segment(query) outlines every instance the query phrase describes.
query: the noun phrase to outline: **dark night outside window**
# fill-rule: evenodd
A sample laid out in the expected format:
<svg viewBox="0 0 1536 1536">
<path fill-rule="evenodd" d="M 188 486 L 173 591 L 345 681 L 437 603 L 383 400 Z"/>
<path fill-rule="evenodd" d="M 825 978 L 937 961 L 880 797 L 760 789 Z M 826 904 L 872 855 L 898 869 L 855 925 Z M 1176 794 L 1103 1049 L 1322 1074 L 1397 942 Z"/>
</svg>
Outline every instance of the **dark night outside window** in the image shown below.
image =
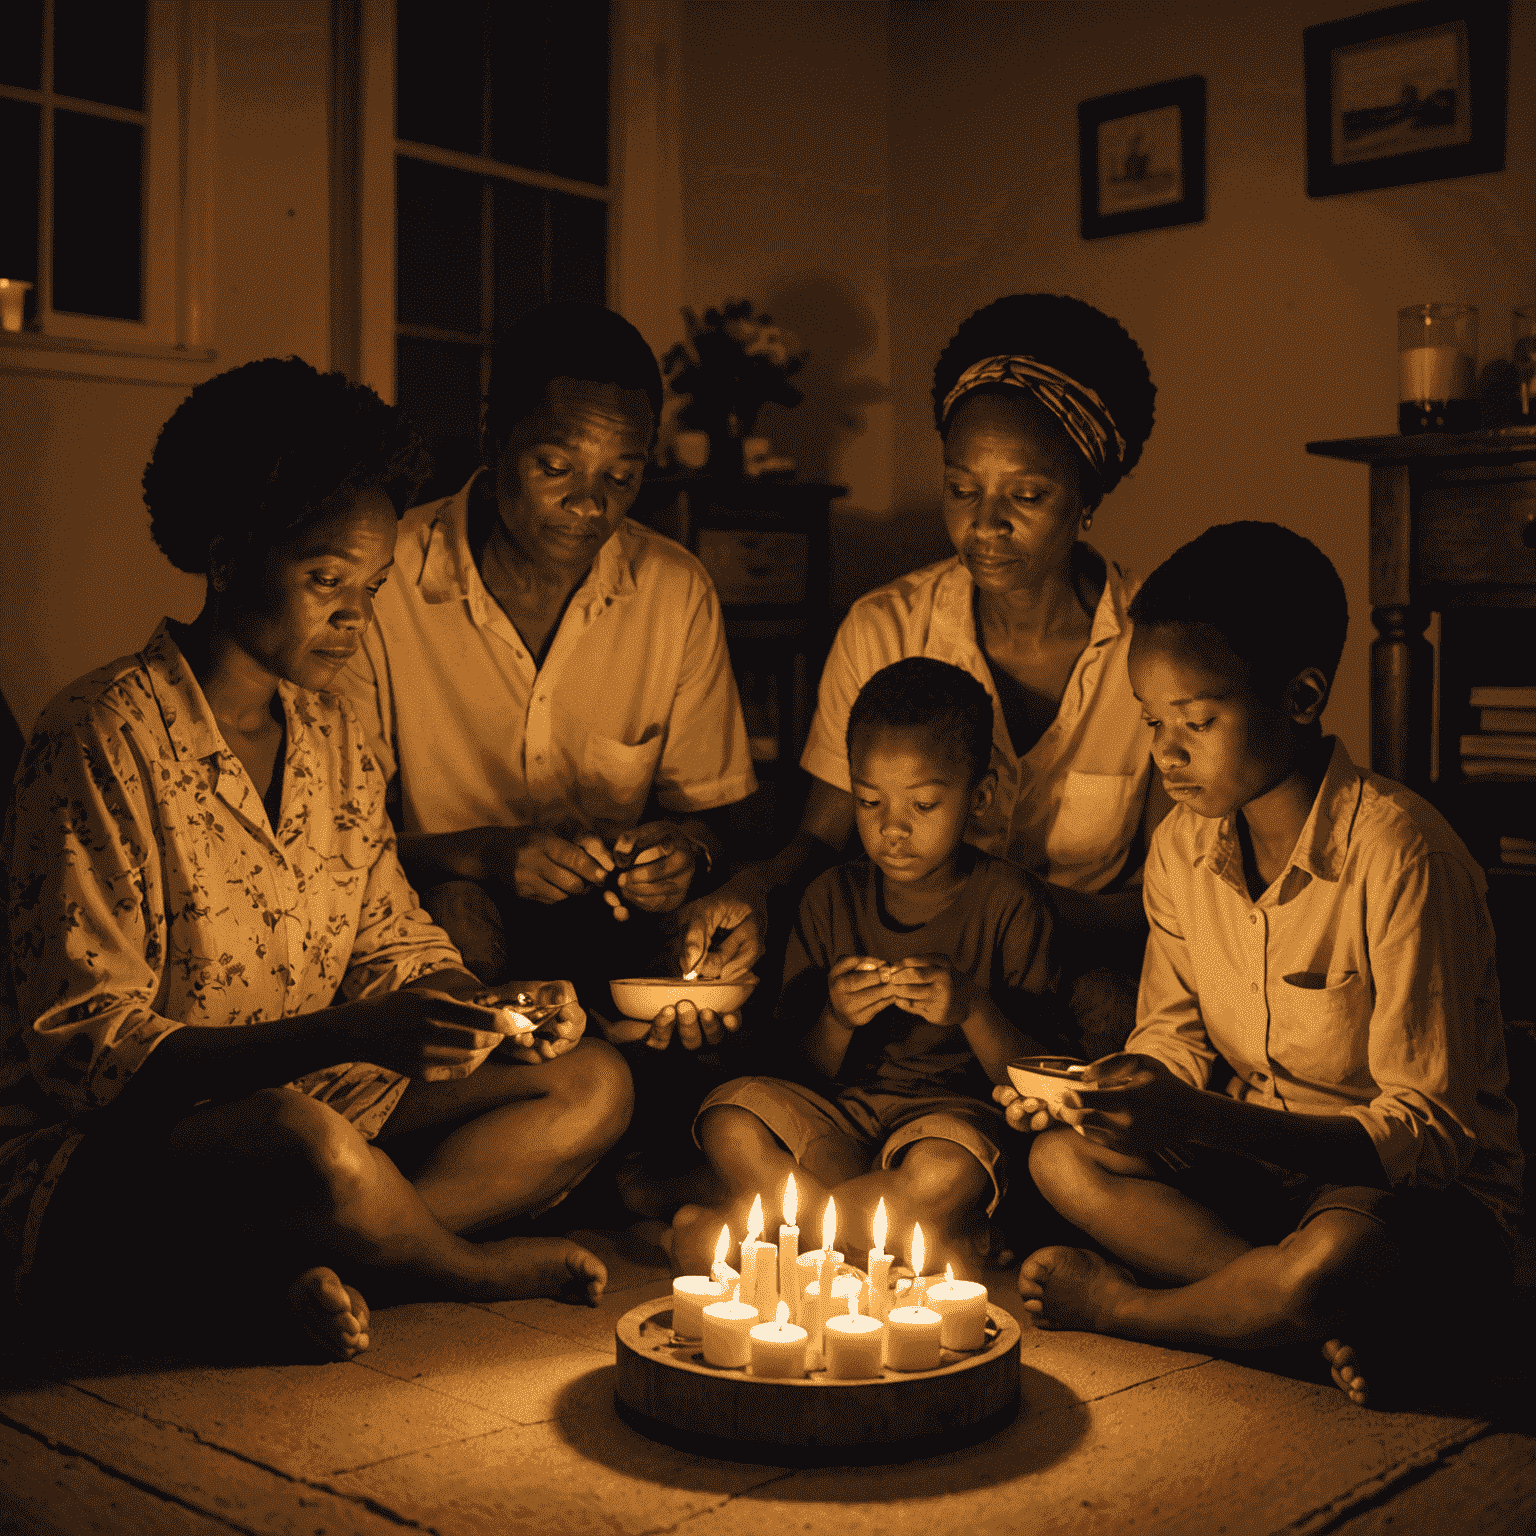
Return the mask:
<svg viewBox="0 0 1536 1536">
<path fill-rule="evenodd" d="M 559 5 L 511 5 L 492 0 L 399 0 L 397 11 L 396 194 L 397 200 L 397 398 L 431 440 L 438 468 L 423 496 L 447 494 L 460 487 L 478 461 L 479 417 L 494 343 L 519 317 L 546 300 L 606 302 L 608 222 L 608 0 L 567 0 Z"/>
</svg>

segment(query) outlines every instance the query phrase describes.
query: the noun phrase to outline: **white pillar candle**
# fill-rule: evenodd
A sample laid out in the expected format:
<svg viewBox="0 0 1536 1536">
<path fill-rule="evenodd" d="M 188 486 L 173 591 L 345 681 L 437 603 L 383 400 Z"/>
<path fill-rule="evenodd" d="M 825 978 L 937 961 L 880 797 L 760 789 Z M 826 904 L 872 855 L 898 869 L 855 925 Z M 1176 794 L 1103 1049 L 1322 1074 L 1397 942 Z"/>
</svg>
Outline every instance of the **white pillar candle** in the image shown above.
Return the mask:
<svg viewBox="0 0 1536 1536">
<path fill-rule="evenodd" d="M 798 1283 L 797 1262 L 799 1255 L 799 1229 L 796 1223 L 798 1211 L 798 1199 L 794 1176 L 792 1172 L 788 1177 L 783 1204 L 783 1223 L 779 1229 L 777 1247 L 777 1283 L 779 1299 L 789 1307 L 789 1322 L 799 1323 L 800 1287 Z"/>
<path fill-rule="evenodd" d="M 750 1357 L 750 1327 L 758 1321 L 758 1309 L 735 1299 L 710 1303 L 703 1308 L 703 1352 L 707 1363 L 721 1368 L 739 1368 L 748 1365 Z"/>
<path fill-rule="evenodd" d="M 803 1296 L 806 1287 L 818 1278 L 818 1267 L 824 1260 L 824 1251 L 819 1249 L 811 1249 L 799 1255 L 796 1266 L 798 1281 L 798 1288 Z M 835 1275 L 838 1266 L 843 1264 L 845 1256 L 839 1252 L 833 1252 L 829 1255 Z"/>
<path fill-rule="evenodd" d="M 884 1348 L 885 1326 L 880 1320 L 858 1314 L 856 1298 L 850 1298 L 848 1314 L 829 1317 L 825 1325 L 824 1350 L 828 1378 L 837 1379 L 869 1379 L 879 1376 Z"/>
<path fill-rule="evenodd" d="M 673 1280 L 673 1333 L 681 1338 L 698 1339 L 702 1337 L 702 1309 L 708 1303 L 725 1299 L 727 1292 L 723 1281 L 701 1276 L 682 1276 Z"/>
<path fill-rule="evenodd" d="M 904 1371 L 920 1371 L 936 1369 L 940 1365 L 942 1316 L 928 1307 L 893 1307 L 886 1318 L 886 1363 L 893 1369 Z"/>
<path fill-rule="evenodd" d="M 813 1280 L 805 1287 L 802 1314 L 803 1323 L 811 1337 L 811 1348 L 821 1350 L 824 1346 L 824 1330 L 827 1317 L 845 1313 L 849 1297 L 858 1295 L 864 1284 L 855 1273 L 833 1276 L 831 1291 L 824 1306 L 821 1299 L 822 1291 L 820 1282 Z M 832 1275 L 832 1267 L 828 1264 L 826 1274 Z"/>
<path fill-rule="evenodd" d="M 755 1377 L 800 1378 L 806 1374 L 808 1342 L 807 1330 L 788 1321 L 788 1304 L 780 1300 L 774 1322 L 759 1323 L 749 1329 L 751 1372 Z"/>
<path fill-rule="evenodd" d="M 928 1286 L 924 1306 L 942 1315 L 942 1347 L 957 1350 L 976 1350 L 984 1347 L 987 1312 L 987 1288 L 979 1283 L 953 1279 L 952 1268 L 946 1266 L 946 1279 Z"/>
<path fill-rule="evenodd" d="M 870 1286 L 870 1315 L 883 1320 L 889 1308 L 889 1277 L 893 1256 L 883 1251 L 887 1232 L 887 1215 L 883 1198 L 878 1203 L 873 1223 L 874 1246 L 868 1253 L 867 1274 Z"/>
<path fill-rule="evenodd" d="M 909 1302 L 913 1306 L 923 1306 L 927 1281 L 923 1273 L 926 1256 L 924 1239 L 920 1224 L 915 1224 L 910 1252 L 913 1272 L 913 1278 Z"/>
<path fill-rule="evenodd" d="M 754 1243 L 753 1283 L 752 1292 L 748 1293 L 745 1282 L 745 1267 L 743 1278 L 743 1298 L 755 1306 L 764 1317 L 772 1317 L 779 1299 L 777 1264 L 777 1245 L 762 1239 Z"/>
<path fill-rule="evenodd" d="M 730 1248 L 730 1234 L 728 1226 L 723 1226 L 718 1239 L 711 1268 L 711 1278 L 723 1283 L 727 1289 L 721 1294 L 729 1294 L 730 1287 L 740 1276 L 725 1260 Z"/>
<path fill-rule="evenodd" d="M 763 1217 L 761 1197 L 757 1195 L 751 1208 L 746 1234 L 742 1242 L 740 1254 L 741 1282 L 741 1294 L 748 1304 L 753 1304 L 757 1279 L 756 1270 L 757 1252 L 763 1229 Z"/>
</svg>

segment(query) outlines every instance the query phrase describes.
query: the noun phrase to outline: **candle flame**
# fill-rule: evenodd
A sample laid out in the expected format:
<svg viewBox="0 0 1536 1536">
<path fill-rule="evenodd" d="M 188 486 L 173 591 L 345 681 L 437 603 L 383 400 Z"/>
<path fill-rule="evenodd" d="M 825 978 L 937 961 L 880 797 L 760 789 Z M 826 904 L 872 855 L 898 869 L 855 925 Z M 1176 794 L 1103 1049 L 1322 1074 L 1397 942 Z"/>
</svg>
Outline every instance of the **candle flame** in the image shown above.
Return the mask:
<svg viewBox="0 0 1536 1536">
<path fill-rule="evenodd" d="M 732 1302 L 740 1303 L 741 1289 L 739 1283 L 733 1289 L 731 1298 Z"/>
<path fill-rule="evenodd" d="M 788 1178 L 782 1205 L 783 1221 L 786 1226 L 795 1227 L 798 1213 L 798 1196 L 794 1176 L 792 1171 Z"/>
<path fill-rule="evenodd" d="M 778 1303 L 775 1315 L 775 1322 L 781 1328 L 787 1324 L 789 1316 L 789 1311 L 787 1302 L 781 1299 Z"/>
<path fill-rule="evenodd" d="M 698 979 L 698 971 L 695 969 L 685 973 L 682 979 L 686 981 L 692 981 Z"/>
<path fill-rule="evenodd" d="M 848 1295 L 848 1315 L 851 1317 L 859 1317 L 857 1290 Z"/>
<path fill-rule="evenodd" d="M 913 1272 L 915 1276 L 921 1276 L 924 1270 L 925 1252 L 924 1240 L 920 1224 L 915 1224 L 913 1234 L 911 1250 Z"/>
<path fill-rule="evenodd" d="M 885 1242 L 887 1234 L 887 1214 L 884 1201 L 882 1196 L 878 1204 L 873 1223 L 873 1234 L 876 1253 L 883 1254 L 885 1250 Z"/>
<path fill-rule="evenodd" d="M 764 1228 L 764 1219 L 761 1196 L 757 1195 L 754 1200 L 749 1216 L 747 1231 L 747 1242 L 754 1243 L 761 1239 Z"/>
<path fill-rule="evenodd" d="M 946 1283 L 953 1283 L 954 1279 L 952 1264 L 946 1262 L 945 1273 L 945 1279 Z"/>
<path fill-rule="evenodd" d="M 730 1232 L 728 1226 L 723 1226 L 714 1253 L 714 1264 L 718 1266 L 723 1265 L 730 1247 Z"/>
<path fill-rule="evenodd" d="M 829 1253 L 835 1249 L 836 1215 L 835 1200 L 830 1196 L 825 1210 L 822 1228 L 822 1250 Z"/>
</svg>

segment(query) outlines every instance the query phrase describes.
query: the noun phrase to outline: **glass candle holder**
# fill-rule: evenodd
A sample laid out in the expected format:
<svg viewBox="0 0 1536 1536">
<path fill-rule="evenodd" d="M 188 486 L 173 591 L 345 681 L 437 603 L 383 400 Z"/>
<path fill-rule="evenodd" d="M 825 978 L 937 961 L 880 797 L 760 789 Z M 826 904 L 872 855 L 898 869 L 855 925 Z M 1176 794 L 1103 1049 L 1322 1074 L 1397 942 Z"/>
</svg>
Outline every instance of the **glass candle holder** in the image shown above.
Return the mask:
<svg viewBox="0 0 1536 1536">
<path fill-rule="evenodd" d="M 1536 377 L 1536 305 L 1516 307 L 1512 313 L 1512 341 L 1511 360 L 1518 380 L 1521 424 L 1532 424 L 1536 417 L 1533 413 L 1533 381 Z"/>
<path fill-rule="evenodd" d="M 1406 434 L 1434 431 L 1457 432 L 1476 430 L 1480 423 L 1477 389 L 1478 311 L 1474 306 L 1423 303 L 1398 310 L 1399 431 Z"/>
</svg>

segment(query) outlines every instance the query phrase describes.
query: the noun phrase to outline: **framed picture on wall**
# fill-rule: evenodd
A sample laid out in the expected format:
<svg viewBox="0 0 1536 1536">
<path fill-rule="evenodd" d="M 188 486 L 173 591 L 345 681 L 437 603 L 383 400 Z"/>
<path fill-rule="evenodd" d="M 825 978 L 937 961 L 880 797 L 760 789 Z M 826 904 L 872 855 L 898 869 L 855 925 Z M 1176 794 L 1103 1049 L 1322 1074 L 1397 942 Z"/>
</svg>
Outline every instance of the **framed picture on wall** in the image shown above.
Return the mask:
<svg viewBox="0 0 1536 1536">
<path fill-rule="evenodd" d="M 1420 0 L 1304 30 L 1309 196 L 1322 197 L 1504 169 L 1509 19 L 1509 0 Z"/>
<path fill-rule="evenodd" d="M 1084 240 L 1202 221 L 1205 215 L 1206 82 L 1202 76 L 1193 76 L 1082 102 L 1079 107 L 1080 199 L 1081 234 Z"/>
</svg>

